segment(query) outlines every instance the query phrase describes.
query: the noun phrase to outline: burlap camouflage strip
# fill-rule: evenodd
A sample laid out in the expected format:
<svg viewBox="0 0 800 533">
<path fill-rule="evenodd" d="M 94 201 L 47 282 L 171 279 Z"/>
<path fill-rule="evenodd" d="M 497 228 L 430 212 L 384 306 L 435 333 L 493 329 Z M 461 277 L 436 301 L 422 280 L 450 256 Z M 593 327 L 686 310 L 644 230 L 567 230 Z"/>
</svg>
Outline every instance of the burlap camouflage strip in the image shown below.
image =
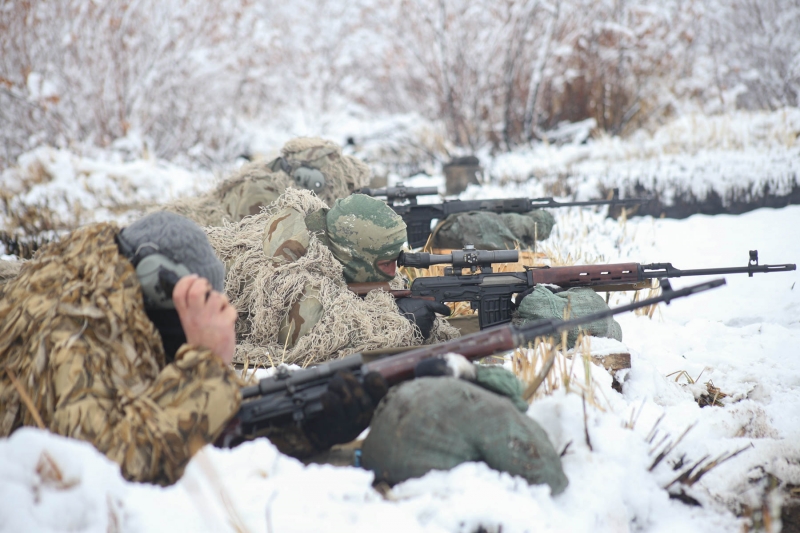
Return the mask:
<svg viewBox="0 0 800 533">
<path fill-rule="evenodd" d="M 121 256 L 115 243 L 116 227 L 107 223 L 81 228 L 58 243 L 50 244 L 23 267 L 19 275 L 2 288 L 0 311 L 0 436 L 7 436 L 19 426 L 36 424 L 35 416 L 22 402 L 19 389 L 12 383 L 13 375 L 49 430 L 89 442 L 121 466 L 122 474 L 129 480 L 171 483 L 180 477 L 187 462 L 200 447 L 215 440 L 240 402 L 240 383 L 234 372 L 209 351 L 185 345 L 179 350 L 173 363 L 166 364 L 159 334 L 145 314 L 139 282 L 131 263 Z"/>
<path fill-rule="evenodd" d="M 1 286 L 18 275 L 19 272 L 23 263 L 22 261 L 0 260 L 0 286 Z"/>
</svg>

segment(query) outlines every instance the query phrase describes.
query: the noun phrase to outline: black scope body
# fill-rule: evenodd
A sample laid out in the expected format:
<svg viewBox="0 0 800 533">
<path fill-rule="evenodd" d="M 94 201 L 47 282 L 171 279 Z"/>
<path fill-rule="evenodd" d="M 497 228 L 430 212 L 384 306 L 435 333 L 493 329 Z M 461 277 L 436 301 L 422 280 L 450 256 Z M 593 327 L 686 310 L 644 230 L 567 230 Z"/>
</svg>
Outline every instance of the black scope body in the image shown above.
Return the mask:
<svg viewBox="0 0 800 533">
<path fill-rule="evenodd" d="M 519 261 L 519 250 L 501 250 L 497 251 L 485 250 L 479 250 L 469 247 L 462 250 L 455 250 L 450 254 L 433 254 L 421 252 L 415 253 L 409 253 L 401 252 L 397 264 L 401 266 L 420 268 L 428 268 L 432 265 L 441 264 L 453 265 L 454 269 L 483 267 L 498 263 L 511 263 Z"/>
<path fill-rule="evenodd" d="M 407 187 L 399 183 L 398 185 L 393 187 L 373 188 L 362 188 L 356 191 L 356 192 L 370 196 L 384 196 L 390 199 L 398 199 L 415 198 L 418 196 L 424 196 L 439 195 L 438 187 Z"/>
</svg>

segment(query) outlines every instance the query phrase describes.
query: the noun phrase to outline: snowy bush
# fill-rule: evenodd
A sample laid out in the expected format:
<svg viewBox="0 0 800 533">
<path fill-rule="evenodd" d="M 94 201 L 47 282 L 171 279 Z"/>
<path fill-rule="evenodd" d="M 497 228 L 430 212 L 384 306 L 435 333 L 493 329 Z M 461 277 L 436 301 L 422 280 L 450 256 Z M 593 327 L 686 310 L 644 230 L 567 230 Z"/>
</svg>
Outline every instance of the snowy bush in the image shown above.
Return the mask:
<svg viewBox="0 0 800 533">
<path fill-rule="evenodd" d="M 560 142 L 554 131 L 563 122 L 584 121 L 612 134 L 622 134 L 689 111 L 712 112 L 797 105 L 800 86 L 800 5 L 797 0 L 462 0 L 249 1 L 151 0 L 106 3 L 81 0 L 50 1 L 5 2 L 0 9 L 0 167 L 10 166 L 20 154 L 46 143 L 57 147 L 106 146 L 121 138 L 164 159 L 184 158 L 206 167 L 224 164 L 253 146 L 252 134 L 266 125 L 294 135 L 324 133 L 347 116 L 417 114 L 444 126 L 449 141 L 460 148 L 503 150 L 537 139 Z"/>
</svg>

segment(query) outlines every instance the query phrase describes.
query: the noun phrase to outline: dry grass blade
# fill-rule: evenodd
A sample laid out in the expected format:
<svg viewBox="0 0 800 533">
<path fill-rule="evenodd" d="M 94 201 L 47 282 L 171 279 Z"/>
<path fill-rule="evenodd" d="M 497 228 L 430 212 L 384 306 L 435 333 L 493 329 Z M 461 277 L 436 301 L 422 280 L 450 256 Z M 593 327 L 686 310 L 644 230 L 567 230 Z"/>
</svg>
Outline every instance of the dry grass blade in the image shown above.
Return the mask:
<svg viewBox="0 0 800 533">
<path fill-rule="evenodd" d="M 634 292 L 633 302 L 637 302 L 643 300 L 659 296 L 661 295 L 662 290 L 657 279 L 653 279 L 651 288 L 647 290 L 647 294 L 643 294 L 644 290 Z M 651 305 L 636 309 L 633 311 L 636 316 L 648 316 L 651 320 L 660 304 L 653 304 Z"/>
<path fill-rule="evenodd" d="M 707 394 L 701 394 L 697 399 L 698 404 L 702 407 L 709 406 L 716 406 L 720 407 L 724 405 L 721 400 L 729 396 L 723 392 L 710 381 L 706 383 Z"/>
<path fill-rule="evenodd" d="M 676 483 L 681 483 L 688 486 L 691 486 L 698 481 L 707 473 L 716 467 L 732 458 L 737 456 L 753 446 L 752 443 L 733 452 L 724 453 L 703 466 L 698 468 L 709 456 L 707 455 L 697 461 L 691 466 L 672 481 L 664 488 L 668 488 Z"/>
<path fill-rule="evenodd" d="M 539 373 L 527 386 L 523 394 L 523 399 L 529 403 L 536 392 L 547 377 L 552 369 L 556 358 L 556 352 L 551 352 L 550 356 L 544 364 L 542 369 Z"/>
<path fill-rule="evenodd" d="M 662 413 L 660 417 L 655 422 L 653 427 L 648 434 L 645 440 L 651 445 L 656 436 L 658 431 L 657 429 L 659 425 L 666 415 L 666 413 Z"/>
<path fill-rule="evenodd" d="M 586 443 L 590 451 L 593 451 L 593 449 L 589 435 L 588 428 L 588 420 L 585 395 L 582 395 L 583 417 L 584 423 L 585 437 Z"/>
<path fill-rule="evenodd" d="M 667 445 L 663 451 L 658 455 L 648 470 L 652 472 L 655 468 L 683 439 L 686 435 L 696 424 L 696 422 L 688 426 L 676 441 Z"/>
</svg>

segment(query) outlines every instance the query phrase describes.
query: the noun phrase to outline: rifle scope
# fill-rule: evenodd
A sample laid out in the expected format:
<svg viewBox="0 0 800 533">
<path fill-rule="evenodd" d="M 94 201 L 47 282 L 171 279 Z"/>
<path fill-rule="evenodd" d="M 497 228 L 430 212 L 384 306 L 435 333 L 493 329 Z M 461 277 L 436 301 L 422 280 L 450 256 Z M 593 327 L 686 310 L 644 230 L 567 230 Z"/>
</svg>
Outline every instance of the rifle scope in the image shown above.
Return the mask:
<svg viewBox="0 0 800 533">
<path fill-rule="evenodd" d="M 371 196 L 385 196 L 388 200 L 399 199 L 412 199 L 418 196 L 422 196 L 439 195 L 438 187 L 406 187 L 401 183 L 394 187 L 372 188 L 361 188 L 355 192 Z"/>
<path fill-rule="evenodd" d="M 397 264 L 401 266 L 420 268 L 428 268 L 432 265 L 439 264 L 445 264 L 452 265 L 454 269 L 470 268 L 474 270 L 480 267 L 488 267 L 496 263 L 510 263 L 519 261 L 519 250 L 502 250 L 498 251 L 476 250 L 473 245 L 468 245 L 462 250 L 454 251 L 450 254 L 409 253 L 401 252 Z"/>
</svg>

